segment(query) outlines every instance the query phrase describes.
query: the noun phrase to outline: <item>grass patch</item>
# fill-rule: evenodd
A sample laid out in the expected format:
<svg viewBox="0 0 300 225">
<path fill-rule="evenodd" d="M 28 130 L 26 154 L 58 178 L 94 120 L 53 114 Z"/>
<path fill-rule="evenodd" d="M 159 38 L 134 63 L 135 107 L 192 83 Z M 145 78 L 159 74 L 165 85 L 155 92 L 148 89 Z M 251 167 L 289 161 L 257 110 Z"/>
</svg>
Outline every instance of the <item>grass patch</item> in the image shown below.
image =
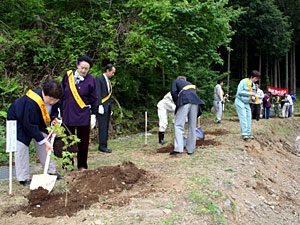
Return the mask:
<svg viewBox="0 0 300 225">
<path fill-rule="evenodd" d="M 173 225 L 178 224 L 178 223 L 180 219 L 181 218 L 177 215 L 172 215 L 172 216 L 161 221 L 160 225 Z"/>
<path fill-rule="evenodd" d="M 189 179 L 194 183 L 202 186 L 207 186 L 209 184 L 210 180 L 211 179 L 207 176 L 196 175 L 192 175 Z"/>
<path fill-rule="evenodd" d="M 215 200 L 212 197 L 210 193 L 209 194 L 203 193 L 199 193 L 195 191 L 194 191 L 190 193 L 189 194 L 189 199 L 194 203 L 194 207 L 192 209 L 193 213 L 197 214 L 202 216 L 207 214 L 211 216 L 212 220 L 217 224 L 227 224 L 227 221 L 225 217 L 222 213 L 222 211 Z"/>
<path fill-rule="evenodd" d="M 227 167 L 229 168 L 225 168 L 224 171 L 226 172 L 230 172 L 234 173 L 238 171 L 237 170 L 233 168 Z"/>
<path fill-rule="evenodd" d="M 231 179 L 226 179 L 222 182 L 226 185 L 232 185 L 233 184 L 233 180 Z"/>
</svg>

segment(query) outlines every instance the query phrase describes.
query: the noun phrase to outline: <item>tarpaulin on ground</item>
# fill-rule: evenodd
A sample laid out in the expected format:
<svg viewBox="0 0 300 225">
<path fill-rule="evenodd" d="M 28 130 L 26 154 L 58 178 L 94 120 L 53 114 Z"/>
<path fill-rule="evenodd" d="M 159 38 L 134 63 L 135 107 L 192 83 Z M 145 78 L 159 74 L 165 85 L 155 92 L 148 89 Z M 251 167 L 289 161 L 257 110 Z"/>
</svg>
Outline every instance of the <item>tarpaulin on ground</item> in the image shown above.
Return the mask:
<svg viewBox="0 0 300 225">
<path fill-rule="evenodd" d="M 272 95 L 274 95 L 283 96 L 285 93 L 288 94 L 288 88 L 277 88 L 272 86 L 268 86 L 267 88 L 269 93 L 270 91 Z"/>
</svg>

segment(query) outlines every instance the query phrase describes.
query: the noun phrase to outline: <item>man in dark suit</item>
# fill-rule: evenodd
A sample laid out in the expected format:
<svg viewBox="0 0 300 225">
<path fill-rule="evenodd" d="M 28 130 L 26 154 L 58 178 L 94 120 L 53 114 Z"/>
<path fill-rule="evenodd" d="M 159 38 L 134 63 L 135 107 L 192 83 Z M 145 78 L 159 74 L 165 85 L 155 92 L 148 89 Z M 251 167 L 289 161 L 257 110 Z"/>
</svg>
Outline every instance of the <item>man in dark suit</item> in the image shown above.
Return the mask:
<svg viewBox="0 0 300 225">
<path fill-rule="evenodd" d="M 111 153 L 113 151 L 107 147 L 108 133 L 109 123 L 111 115 L 112 110 L 111 101 L 112 87 L 111 83 L 109 79 L 114 76 L 114 75 L 116 71 L 115 67 L 111 64 L 107 64 L 105 68 L 105 71 L 102 76 L 96 78 L 96 81 L 98 93 L 98 105 L 99 103 L 97 115 L 98 125 L 98 129 L 99 145 L 98 150 L 101 152 L 107 153 Z"/>
</svg>

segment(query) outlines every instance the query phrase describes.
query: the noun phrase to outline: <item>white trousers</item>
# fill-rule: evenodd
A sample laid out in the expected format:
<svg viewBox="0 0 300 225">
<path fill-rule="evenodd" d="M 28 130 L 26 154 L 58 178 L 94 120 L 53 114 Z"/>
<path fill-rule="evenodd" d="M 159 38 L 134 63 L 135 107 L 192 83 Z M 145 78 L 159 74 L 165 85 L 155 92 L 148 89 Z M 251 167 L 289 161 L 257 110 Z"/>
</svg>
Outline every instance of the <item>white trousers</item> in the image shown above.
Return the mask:
<svg viewBox="0 0 300 225">
<path fill-rule="evenodd" d="M 158 111 L 159 123 L 159 131 L 161 132 L 165 132 L 168 126 L 168 113 L 172 118 L 173 120 L 174 118 L 174 112 L 172 111 L 168 111 L 168 110 L 164 108 L 160 108 L 159 106 L 157 113 Z"/>
<path fill-rule="evenodd" d="M 289 103 L 284 103 L 283 107 L 282 108 L 282 116 L 283 118 L 288 117 L 289 111 Z"/>
<path fill-rule="evenodd" d="M 213 101 L 213 104 L 216 112 L 216 116 L 218 121 L 221 121 L 222 117 L 223 109 L 223 103 L 222 105 L 221 101 Z"/>
<path fill-rule="evenodd" d="M 29 152 L 29 146 L 28 146 L 23 143 L 19 141 L 17 141 L 17 148 L 15 154 L 15 159 L 16 177 L 18 181 L 25 181 L 26 179 L 30 179 Z M 46 159 L 47 154 L 46 153 L 44 145 L 40 145 L 34 140 L 35 145 L 38 157 L 43 167 L 44 167 Z M 48 173 L 55 173 L 56 171 L 55 164 L 53 160 L 51 158 L 49 166 Z M 47 135 L 43 133 L 43 134 L 46 138 Z"/>
</svg>

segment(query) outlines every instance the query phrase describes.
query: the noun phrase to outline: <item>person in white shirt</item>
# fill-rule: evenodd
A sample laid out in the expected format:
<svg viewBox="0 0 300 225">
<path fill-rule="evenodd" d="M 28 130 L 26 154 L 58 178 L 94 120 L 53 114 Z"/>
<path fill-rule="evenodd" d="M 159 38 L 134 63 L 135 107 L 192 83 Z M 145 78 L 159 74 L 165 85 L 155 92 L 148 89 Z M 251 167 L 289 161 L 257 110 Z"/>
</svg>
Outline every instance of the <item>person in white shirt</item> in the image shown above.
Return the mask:
<svg viewBox="0 0 300 225">
<path fill-rule="evenodd" d="M 287 100 L 289 104 L 288 117 L 292 117 L 293 115 L 293 102 L 292 98 L 290 94 L 287 95 Z"/>
<path fill-rule="evenodd" d="M 289 109 L 289 105 L 288 94 L 285 93 L 281 102 L 283 103 L 281 103 L 282 105 L 282 116 L 283 118 L 287 118 L 288 116 Z"/>
<path fill-rule="evenodd" d="M 261 110 L 261 106 L 264 96 L 264 92 L 260 89 L 260 85 L 258 84 L 256 84 L 256 92 L 257 96 L 251 105 L 252 109 L 251 107 L 252 113 L 252 118 L 257 120 L 258 121 L 259 121 Z"/>
<path fill-rule="evenodd" d="M 218 79 L 217 84 L 214 88 L 214 99 L 213 103 L 216 114 L 217 120 L 216 122 L 219 123 L 221 123 L 222 115 L 223 111 L 224 97 L 224 93 L 222 89 L 223 81 Z"/>
<path fill-rule="evenodd" d="M 176 105 L 175 105 L 170 92 L 169 92 L 158 102 L 157 107 L 157 111 L 159 119 L 159 131 L 158 135 L 159 139 L 159 143 L 163 145 L 165 143 L 164 140 L 164 134 L 168 126 L 168 114 L 171 115 L 172 118 L 174 118 L 174 116 Z"/>
</svg>

